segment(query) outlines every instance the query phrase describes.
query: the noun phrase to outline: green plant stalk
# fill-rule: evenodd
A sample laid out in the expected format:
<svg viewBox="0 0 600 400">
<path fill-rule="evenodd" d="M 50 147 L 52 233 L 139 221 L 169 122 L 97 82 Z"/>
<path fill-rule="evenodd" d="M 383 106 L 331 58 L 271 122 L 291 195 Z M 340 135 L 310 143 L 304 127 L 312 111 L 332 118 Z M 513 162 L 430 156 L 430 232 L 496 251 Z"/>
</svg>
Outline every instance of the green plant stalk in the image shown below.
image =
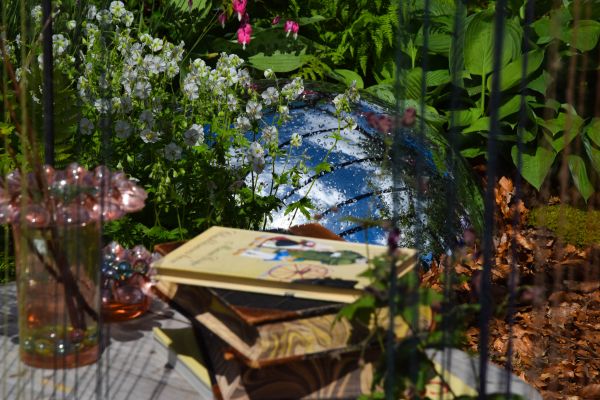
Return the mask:
<svg viewBox="0 0 600 400">
<path fill-rule="evenodd" d="M 485 112 L 485 104 L 486 84 L 486 76 L 485 72 L 482 76 L 481 91 L 481 99 L 480 97 L 481 105 L 481 115 L 483 116 Z"/>
<path fill-rule="evenodd" d="M 336 137 L 333 144 L 328 150 L 326 154 L 323 158 L 322 162 L 326 162 L 327 159 L 330 154 L 336 146 L 339 139 Z M 304 198 L 308 197 L 308 196 L 312 189 L 317 179 L 313 179 L 307 191 L 303 197 Z M 294 220 L 297 214 L 298 210 L 298 208 L 294 209 L 294 213 L 291 218 L 289 227 L 291 227 Z M 338 132 L 337 130 L 338 136 L 340 133 L 340 128 L 339 126 L 340 122 L 338 117 Z"/>
</svg>

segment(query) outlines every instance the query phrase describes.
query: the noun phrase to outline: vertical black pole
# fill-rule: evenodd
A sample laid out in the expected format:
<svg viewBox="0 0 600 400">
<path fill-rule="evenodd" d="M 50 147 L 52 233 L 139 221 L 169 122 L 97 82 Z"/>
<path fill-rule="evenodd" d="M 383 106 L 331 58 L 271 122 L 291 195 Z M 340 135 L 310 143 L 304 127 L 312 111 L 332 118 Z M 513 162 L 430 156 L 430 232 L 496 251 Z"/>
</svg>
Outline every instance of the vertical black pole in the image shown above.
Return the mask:
<svg viewBox="0 0 600 400">
<path fill-rule="evenodd" d="M 45 164 L 54 165 L 54 146 L 53 107 L 53 61 L 52 24 L 52 4 L 51 0 L 42 0 L 42 9 L 43 61 L 43 123 L 44 145 L 45 152 L 44 155 Z"/>
<path fill-rule="evenodd" d="M 481 277 L 480 300 L 481 307 L 480 318 L 480 337 L 479 346 L 480 358 L 479 395 L 478 399 L 483 400 L 487 398 L 486 393 L 487 371 L 489 336 L 489 323 L 492 316 L 491 281 L 491 273 L 494 263 L 494 244 L 493 240 L 495 211 L 495 200 L 494 191 L 497 175 L 497 165 L 498 137 L 501 132 L 499 126 L 499 109 L 501 104 L 500 81 L 502 53 L 504 42 L 506 0 L 497 0 L 496 5 L 496 11 L 494 17 L 494 37 L 492 86 L 490 96 L 490 132 L 487 145 L 488 162 L 487 167 L 487 179 L 484 206 L 484 229 L 483 252 L 484 263 Z"/>
</svg>

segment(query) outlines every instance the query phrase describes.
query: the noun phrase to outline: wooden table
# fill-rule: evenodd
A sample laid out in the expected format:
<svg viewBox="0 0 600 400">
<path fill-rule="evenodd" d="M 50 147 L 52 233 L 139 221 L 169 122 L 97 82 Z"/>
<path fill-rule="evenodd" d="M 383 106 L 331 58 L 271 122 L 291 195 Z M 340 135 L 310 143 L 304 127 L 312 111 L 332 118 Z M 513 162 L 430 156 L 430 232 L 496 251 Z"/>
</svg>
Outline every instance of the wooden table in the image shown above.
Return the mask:
<svg viewBox="0 0 600 400">
<path fill-rule="evenodd" d="M 52 370 L 31 368 L 20 362 L 18 352 L 18 334 L 16 288 L 15 283 L 0 286 L 0 399 L 21 399 L 25 400 L 42 399 L 71 399 L 75 400 L 98 399 L 124 400 L 129 399 L 143 400 L 152 399 L 179 400 L 212 398 L 202 396 L 182 377 L 167 364 L 167 352 L 155 344 L 152 334 L 153 327 L 180 328 L 191 325 L 188 320 L 158 299 L 153 300 L 150 312 L 135 320 L 121 323 L 107 324 L 106 328 L 110 341 L 99 362 L 93 365 L 69 370 Z"/>
</svg>

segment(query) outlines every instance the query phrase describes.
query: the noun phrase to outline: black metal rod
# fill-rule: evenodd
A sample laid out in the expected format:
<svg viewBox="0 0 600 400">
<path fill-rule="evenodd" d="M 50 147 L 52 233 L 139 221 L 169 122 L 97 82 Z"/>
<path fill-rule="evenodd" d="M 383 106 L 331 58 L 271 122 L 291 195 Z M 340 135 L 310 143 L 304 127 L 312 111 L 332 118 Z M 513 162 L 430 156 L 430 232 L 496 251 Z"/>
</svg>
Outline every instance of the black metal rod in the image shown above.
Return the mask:
<svg viewBox="0 0 600 400">
<path fill-rule="evenodd" d="M 484 229 L 483 252 L 484 263 L 481 278 L 480 301 L 481 306 L 480 319 L 480 331 L 479 350 L 480 354 L 479 395 L 480 400 L 486 399 L 486 388 L 489 338 L 489 324 L 492 314 L 491 283 L 491 273 L 494 263 L 494 244 L 493 239 L 495 220 L 495 197 L 494 192 L 497 175 L 497 167 L 498 137 L 501 132 L 499 126 L 499 110 L 501 103 L 500 80 L 502 55 L 504 42 L 506 0 L 497 0 L 496 5 L 496 11 L 494 17 L 493 70 L 490 98 L 490 132 L 487 145 L 488 158 L 486 191 L 484 205 Z"/>
<path fill-rule="evenodd" d="M 46 164 L 50 165 L 54 165 L 54 122 L 53 117 L 54 113 L 53 74 L 53 70 L 52 15 L 52 4 L 51 0 L 42 0 L 42 19 L 43 23 L 42 34 L 43 58 L 43 118 L 44 150 L 44 159 Z"/>
</svg>

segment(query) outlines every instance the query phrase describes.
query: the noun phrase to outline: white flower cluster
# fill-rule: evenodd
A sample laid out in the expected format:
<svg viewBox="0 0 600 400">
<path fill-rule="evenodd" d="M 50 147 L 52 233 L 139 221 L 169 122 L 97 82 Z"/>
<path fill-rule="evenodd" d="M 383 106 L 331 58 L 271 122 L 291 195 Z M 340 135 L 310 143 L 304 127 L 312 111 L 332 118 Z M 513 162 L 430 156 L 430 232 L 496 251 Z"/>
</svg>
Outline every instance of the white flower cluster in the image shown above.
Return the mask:
<svg viewBox="0 0 600 400">
<path fill-rule="evenodd" d="M 303 80 L 297 77 L 290 82 L 283 86 L 281 92 L 284 97 L 289 101 L 293 101 L 297 99 L 304 91 Z"/>
<path fill-rule="evenodd" d="M 336 114 L 341 115 L 342 111 L 350 112 L 351 104 L 359 101 L 360 97 L 359 93 L 356 87 L 356 81 L 353 81 L 349 88 L 343 93 L 339 94 L 333 99 L 333 103 L 336 110 Z"/>
<path fill-rule="evenodd" d="M 249 147 L 247 153 L 247 157 L 249 162 L 252 167 L 253 171 L 258 173 L 262 172 L 265 166 L 265 155 L 264 150 L 260 143 L 256 142 L 252 142 Z"/>
<path fill-rule="evenodd" d="M 225 101 L 228 109 L 237 109 L 237 101 L 226 95 L 231 88 L 237 84 L 244 86 L 248 86 L 250 82 L 250 77 L 248 71 L 240 68 L 244 61 L 238 56 L 234 54 L 230 55 L 223 53 L 217 62 L 216 68 L 212 69 L 201 59 L 197 59 L 191 62 L 190 67 L 190 72 L 183 78 L 183 92 L 187 99 L 193 101 L 201 98 L 219 99 L 219 101 Z"/>
<path fill-rule="evenodd" d="M 120 139 L 127 139 L 135 132 L 144 143 L 156 143 L 163 137 L 163 133 L 156 127 L 156 118 L 163 108 L 160 94 L 165 92 L 164 84 L 178 75 L 184 51 L 184 42 L 177 45 L 145 33 L 137 35 L 128 27 L 133 23 L 134 16 L 121 1 L 112 1 L 108 9 L 99 10 L 93 5 L 88 7 L 87 19 L 84 23 L 85 40 L 87 51 L 82 55 L 84 73 L 78 78 L 77 85 L 79 95 L 85 104 L 91 105 L 99 115 L 112 114 L 115 121 L 114 128 L 115 136 Z M 174 160 L 179 158 L 175 142 L 164 148 L 165 157 Z M 62 35 L 56 35 L 55 48 L 60 51 L 68 45 L 68 41 L 64 43 Z M 97 26 L 114 25 L 108 29 Z M 81 133 L 90 131 L 82 128 Z M 110 63 L 106 63 L 107 53 Z"/>
</svg>

